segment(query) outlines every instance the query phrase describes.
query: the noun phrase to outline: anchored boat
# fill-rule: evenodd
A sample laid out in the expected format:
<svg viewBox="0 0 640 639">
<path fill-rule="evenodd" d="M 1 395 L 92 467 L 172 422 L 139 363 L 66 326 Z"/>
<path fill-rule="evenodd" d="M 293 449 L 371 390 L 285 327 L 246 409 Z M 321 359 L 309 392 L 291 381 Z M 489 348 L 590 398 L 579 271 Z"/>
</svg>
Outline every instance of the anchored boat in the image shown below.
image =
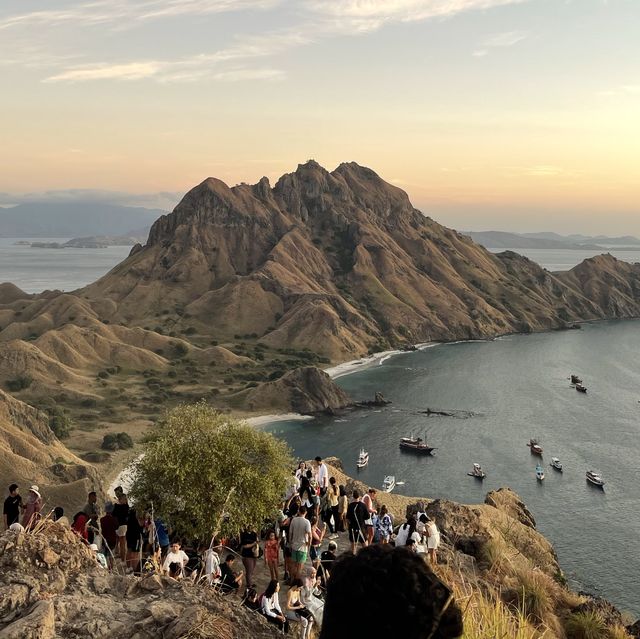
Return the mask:
<svg viewBox="0 0 640 639">
<path fill-rule="evenodd" d="M 550 464 L 554 469 L 559 471 L 561 472 L 563 471 L 563 467 L 561 462 L 560 461 L 557 457 L 552 457 L 551 464 Z"/>
<path fill-rule="evenodd" d="M 435 448 L 428 445 L 422 438 L 418 437 L 402 437 L 399 445 L 402 450 L 416 452 L 422 454 L 431 454 Z"/>
<path fill-rule="evenodd" d="M 541 481 L 545 479 L 545 474 L 543 469 L 541 465 L 539 463 L 536 467 L 535 471 L 536 473 L 536 477 L 538 481 Z"/>
<path fill-rule="evenodd" d="M 530 447 L 532 455 L 533 454 L 541 456 L 543 452 L 543 448 L 539 445 L 538 440 L 532 438 L 528 444 L 526 444 Z"/>
<path fill-rule="evenodd" d="M 586 477 L 587 481 L 596 486 L 603 488 L 605 484 L 600 473 L 597 471 L 586 471 Z"/>
<path fill-rule="evenodd" d="M 357 464 L 356 464 L 358 469 L 364 468 L 368 464 L 369 458 L 369 453 L 367 452 L 363 449 L 361 449 L 357 460 Z"/>
<path fill-rule="evenodd" d="M 383 493 L 384 492 L 389 493 L 394 489 L 396 484 L 395 477 L 390 475 L 389 476 L 385 476 L 382 486 Z"/>
<path fill-rule="evenodd" d="M 570 378 L 571 380 L 571 384 L 580 384 L 582 383 L 582 379 L 580 379 L 577 375 L 571 374 Z"/>
<path fill-rule="evenodd" d="M 587 388 L 583 385 L 580 383 L 578 383 L 575 385 L 576 391 L 583 393 L 587 393 Z"/>
<path fill-rule="evenodd" d="M 467 473 L 468 475 L 483 480 L 486 476 L 486 474 L 478 463 L 474 463 L 473 465 L 473 469 L 472 471 Z"/>
</svg>

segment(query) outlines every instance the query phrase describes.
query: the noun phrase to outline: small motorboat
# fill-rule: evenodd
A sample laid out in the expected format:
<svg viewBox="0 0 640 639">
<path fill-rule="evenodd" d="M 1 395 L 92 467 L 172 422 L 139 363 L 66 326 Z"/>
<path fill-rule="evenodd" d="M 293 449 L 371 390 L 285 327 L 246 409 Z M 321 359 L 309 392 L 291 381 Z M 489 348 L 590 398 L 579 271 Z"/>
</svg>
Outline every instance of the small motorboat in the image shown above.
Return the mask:
<svg viewBox="0 0 640 639">
<path fill-rule="evenodd" d="M 383 481 L 382 488 L 383 492 L 390 493 L 395 487 L 396 483 L 395 476 L 390 475 L 385 477 Z"/>
<path fill-rule="evenodd" d="M 575 386 L 576 391 L 583 393 L 587 393 L 587 389 L 583 384 L 579 383 L 578 382 Z"/>
<path fill-rule="evenodd" d="M 557 470 L 561 472 L 563 471 L 563 467 L 561 462 L 560 461 L 557 457 L 552 457 L 552 459 L 550 465 L 552 467 L 556 470 Z"/>
<path fill-rule="evenodd" d="M 361 449 L 357 460 L 357 464 L 356 464 L 358 469 L 364 468 L 368 464 L 369 458 L 369 453 L 367 452 L 363 449 Z"/>
<path fill-rule="evenodd" d="M 416 452 L 422 454 L 431 454 L 435 449 L 434 447 L 430 447 L 422 438 L 418 437 L 402 437 L 399 445 L 402 450 Z"/>
<path fill-rule="evenodd" d="M 527 444 L 530 448 L 532 454 L 538 455 L 542 455 L 543 451 L 543 449 L 539 444 L 537 439 L 530 439 L 530 442 Z"/>
<path fill-rule="evenodd" d="M 486 474 L 478 463 L 474 463 L 473 465 L 473 469 L 472 471 L 467 473 L 468 475 L 483 480 L 486 476 Z"/>
<path fill-rule="evenodd" d="M 596 486 L 603 488 L 605 484 L 600 473 L 597 471 L 586 471 L 586 477 L 587 481 Z"/>
<path fill-rule="evenodd" d="M 570 378 L 571 380 L 571 384 L 575 385 L 576 384 L 580 384 L 582 383 L 582 379 L 577 376 L 578 375 L 571 374 Z"/>
<path fill-rule="evenodd" d="M 537 480 L 540 481 L 544 480 L 545 478 L 544 470 L 540 464 L 539 463 L 536 467 L 535 471 Z"/>
</svg>

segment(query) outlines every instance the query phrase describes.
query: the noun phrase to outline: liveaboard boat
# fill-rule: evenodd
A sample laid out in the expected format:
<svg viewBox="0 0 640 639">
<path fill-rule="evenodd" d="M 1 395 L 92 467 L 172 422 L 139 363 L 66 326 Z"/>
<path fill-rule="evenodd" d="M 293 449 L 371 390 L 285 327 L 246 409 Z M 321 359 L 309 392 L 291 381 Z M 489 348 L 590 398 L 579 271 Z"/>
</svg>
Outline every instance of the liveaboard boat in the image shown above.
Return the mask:
<svg viewBox="0 0 640 639">
<path fill-rule="evenodd" d="M 383 492 L 390 493 L 395 487 L 396 483 L 395 476 L 390 475 L 385 477 L 383 481 L 382 488 Z"/>
<path fill-rule="evenodd" d="M 541 456 L 543 453 L 543 449 L 539 444 L 538 440 L 532 438 L 528 444 L 527 444 L 530 448 L 532 454 L 539 455 Z"/>
<path fill-rule="evenodd" d="M 541 465 L 539 464 L 538 464 L 535 469 L 536 477 L 538 481 L 541 481 L 545 479 L 545 474 L 543 469 Z"/>
<path fill-rule="evenodd" d="M 578 375 L 571 374 L 570 378 L 571 380 L 571 384 L 575 385 L 576 384 L 580 384 L 582 383 L 582 379 L 577 376 Z"/>
<path fill-rule="evenodd" d="M 369 453 L 362 448 L 360 451 L 357 461 L 357 465 L 356 463 L 358 469 L 364 468 L 368 464 L 369 460 Z"/>
<path fill-rule="evenodd" d="M 575 386 L 576 391 L 583 393 L 587 393 L 587 389 L 583 384 L 579 383 L 578 382 Z"/>
<path fill-rule="evenodd" d="M 428 445 L 423 439 L 419 437 L 412 437 L 405 437 L 401 438 L 399 446 L 403 450 L 415 452 L 422 454 L 430 454 L 436 449 Z"/>
<path fill-rule="evenodd" d="M 597 471 L 590 471 L 592 470 L 586 472 L 586 479 L 592 484 L 599 487 L 604 487 L 605 483 L 602 478 L 601 474 Z"/>
<path fill-rule="evenodd" d="M 560 460 L 556 457 L 552 457 L 552 459 L 550 465 L 552 467 L 556 470 L 560 471 L 561 473 L 563 470 L 563 466 Z"/>
<path fill-rule="evenodd" d="M 473 465 L 473 469 L 472 471 L 467 473 L 468 475 L 483 480 L 486 476 L 486 474 L 478 463 L 474 463 Z"/>
</svg>

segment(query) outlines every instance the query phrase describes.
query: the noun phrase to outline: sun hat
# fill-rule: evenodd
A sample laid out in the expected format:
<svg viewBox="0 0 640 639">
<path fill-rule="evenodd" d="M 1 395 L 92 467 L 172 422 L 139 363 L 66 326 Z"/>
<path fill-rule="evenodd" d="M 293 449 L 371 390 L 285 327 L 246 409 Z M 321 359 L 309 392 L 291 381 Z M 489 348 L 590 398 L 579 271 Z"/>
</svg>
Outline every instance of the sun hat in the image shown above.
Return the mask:
<svg viewBox="0 0 640 639">
<path fill-rule="evenodd" d="M 89 547 L 90 550 L 98 552 L 97 551 L 99 550 L 97 545 L 95 544 L 90 544 Z"/>
<path fill-rule="evenodd" d="M 29 489 L 30 492 L 34 492 L 37 496 L 39 499 L 41 496 L 41 495 L 39 491 L 39 487 L 36 485 L 32 485 Z"/>
</svg>

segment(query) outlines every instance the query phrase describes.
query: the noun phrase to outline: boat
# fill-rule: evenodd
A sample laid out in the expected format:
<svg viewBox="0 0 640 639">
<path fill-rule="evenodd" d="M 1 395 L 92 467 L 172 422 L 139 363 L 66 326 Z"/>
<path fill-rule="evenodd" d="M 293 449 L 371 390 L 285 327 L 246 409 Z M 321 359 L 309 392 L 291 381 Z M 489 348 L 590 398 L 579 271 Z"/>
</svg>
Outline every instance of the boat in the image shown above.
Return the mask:
<svg viewBox="0 0 640 639">
<path fill-rule="evenodd" d="M 571 384 L 580 384 L 582 383 L 582 379 L 577 376 L 578 375 L 571 374 L 570 378 L 571 380 Z"/>
<path fill-rule="evenodd" d="M 536 475 L 537 480 L 540 481 L 544 480 L 545 476 L 544 471 L 541 465 L 539 464 L 538 464 L 535 469 Z"/>
<path fill-rule="evenodd" d="M 579 383 L 578 382 L 575 386 L 576 391 L 584 393 L 587 393 L 587 389 L 583 384 Z"/>
<path fill-rule="evenodd" d="M 556 470 L 557 470 L 561 472 L 563 471 L 563 467 L 561 462 L 560 461 L 557 457 L 552 457 L 552 459 L 550 465 L 552 467 Z"/>
<path fill-rule="evenodd" d="M 415 452 L 422 454 L 431 454 L 435 448 L 428 445 L 422 438 L 418 437 L 402 437 L 399 445 L 402 450 L 405 450 Z"/>
<path fill-rule="evenodd" d="M 586 478 L 590 483 L 599 487 L 604 487 L 605 483 L 602 478 L 601 474 L 597 471 L 586 471 Z"/>
<path fill-rule="evenodd" d="M 478 463 L 474 463 L 473 465 L 473 469 L 472 471 L 467 473 L 468 475 L 483 480 L 486 476 L 486 474 Z"/>
<path fill-rule="evenodd" d="M 388 475 L 390 476 L 385 476 L 382 486 L 382 488 L 383 492 L 390 493 L 394 488 L 396 484 L 395 480 L 395 476 Z"/>
<path fill-rule="evenodd" d="M 367 452 L 363 449 L 361 449 L 358 457 L 357 464 L 356 464 L 358 469 L 364 468 L 368 464 L 369 458 L 369 453 Z"/>
<path fill-rule="evenodd" d="M 532 438 L 528 444 L 527 444 L 530 448 L 531 449 L 531 453 L 537 455 L 542 455 L 543 451 L 543 449 L 539 444 L 537 440 Z"/>
</svg>

